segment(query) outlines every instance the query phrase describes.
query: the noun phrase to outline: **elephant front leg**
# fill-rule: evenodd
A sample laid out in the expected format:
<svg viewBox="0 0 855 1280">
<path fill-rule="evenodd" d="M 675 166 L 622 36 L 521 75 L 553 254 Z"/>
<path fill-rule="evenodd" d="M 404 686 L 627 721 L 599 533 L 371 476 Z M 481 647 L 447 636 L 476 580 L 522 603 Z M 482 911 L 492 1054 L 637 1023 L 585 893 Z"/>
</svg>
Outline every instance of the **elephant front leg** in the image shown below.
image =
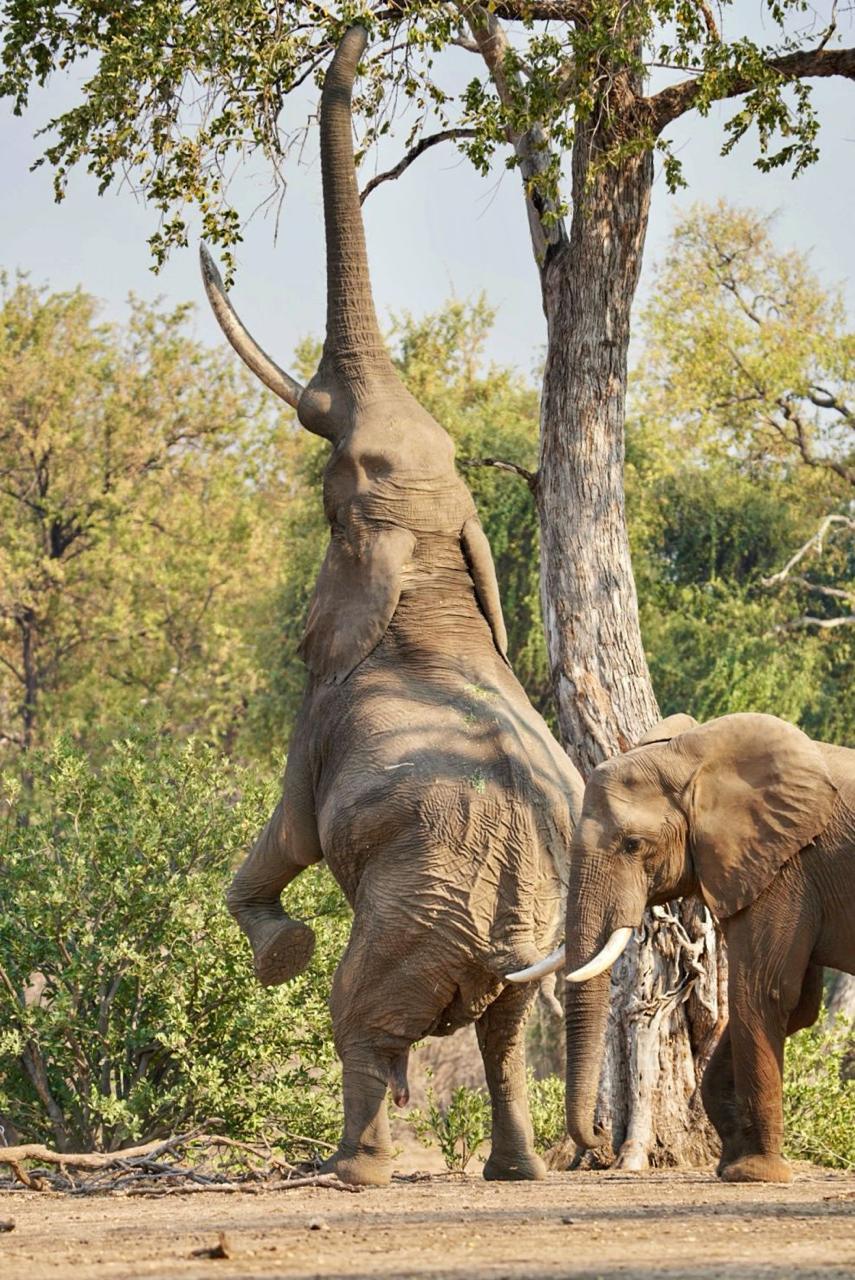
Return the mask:
<svg viewBox="0 0 855 1280">
<path fill-rule="evenodd" d="M 279 901 L 283 889 L 317 858 L 312 851 L 302 858 L 295 856 L 295 841 L 286 818 L 284 802 L 280 802 L 250 853 L 236 874 L 227 894 L 227 907 L 251 943 L 256 977 L 263 986 L 280 985 L 306 969 L 313 953 L 315 938 L 311 928 L 287 915 Z"/>
<path fill-rule="evenodd" d="M 540 1180 L 546 1176 L 546 1166 L 535 1150 L 528 1102 L 524 1044 L 524 1031 L 527 1012 L 535 993 L 531 987 L 515 988 L 507 987 L 475 1024 L 491 1100 L 492 1116 L 491 1152 L 482 1175 L 489 1180 Z"/>
</svg>

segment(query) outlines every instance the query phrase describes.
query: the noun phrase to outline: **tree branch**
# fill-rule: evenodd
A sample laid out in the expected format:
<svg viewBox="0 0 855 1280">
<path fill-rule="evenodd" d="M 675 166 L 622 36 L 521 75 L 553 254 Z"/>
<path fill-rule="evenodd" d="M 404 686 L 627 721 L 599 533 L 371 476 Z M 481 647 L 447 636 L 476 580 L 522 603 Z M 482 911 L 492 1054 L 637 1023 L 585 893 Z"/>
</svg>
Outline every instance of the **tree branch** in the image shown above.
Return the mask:
<svg viewBox="0 0 855 1280">
<path fill-rule="evenodd" d="M 454 127 L 429 135 L 423 136 L 402 158 L 394 167 L 375 176 L 366 185 L 360 195 L 360 204 L 364 203 L 369 194 L 384 182 L 396 179 L 401 176 L 412 163 L 425 151 L 442 142 L 464 137 L 477 137 L 477 129 L 465 127 Z"/>
<path fill-rule="evenodd" d="M 849 484 L 855 486 L 855 468 L 832 457 L 818 456 L 813 452 L 808 437 L 808 431 L 802 418 L 795 406 L 784 396 L 776 398 L 776 403 L 786 421 L 791 423 L 795 431 L 795 441 L 803 460 L 807 465 L 831 471 L 838 475 Z M 785 431 L 771 419 L 772 423 L 784 437 L 788 438 Z"/>
<path fill-rule="evenodd" d="M 804 615 L 787 623 L 778 624 L 772 630 L 772 634 L 815 627 L 819 629 L 831 630 L 847 626 L 855 625 L 855 614 L 826 619 L 820 618 L 810 615 Z"/>
<path fill-rule="evenodd" d="M 507 136 L 517 155 L 524 186 L 531 238 L 536 262 L 542 268 L 549 250 L 567 241 L 567 234 L 563 219 L 557 217 L 555 205 L 542 194 L 539 179 L 549 169 L 551 157 L 545 133 L 541 125 L 536 124 L 521 134 L 508 127 Z M 515 8 L 519 6 L 493 6 L 489 12 L 484 5 L 459 2 L 458 6 L 473 35 L 495 86 L 500 101 L 505 108 L 513 107 L 514 90 L 519 88 L 519 79 L 509 72 L 508 61 L 511 46 L 497 16 L 499 10 Z M 584 6 L 560 6 L 539 6 L 545 8 L 577 9 Z"/>
<path fill-rule="evenodd" d="M 706 0 L 697 0 L 697 6 L 703 18 L 709 38 L 717 43 L 720 39 L 720 34 L 711 7 Z"/>
<path fill-rule="evenodd" d="M 760 580 L 763 586 L 770 587 L 783 582 L 789 575 L 794 567 L 812 550 L 816 550 L 817 554 L 822 554 L 824 540 L 831 526 L 841 527 L 855 533 L 855 519 L 841 514 L 832 514 L 825 517 L 816 531 L 793 555 L 783 568 L 774 574 Z M 823 589 L 831 594 L 833 589 Z"/>
<path fill-rule="evenodd" d="M 766 65 L 780 74 L 784 80 L 838 76 L 855 80 L 855 49 L 828 49 L 822 47 L 812 50 L 803 50 L 768 59 Z M 647 110 L 654 132 L 659 133 L 669 124 L 694 107 L 708 86 L 707 75 L 702 76 L 667 87 L 654 95 L 643 100 L 640 105 Z M 741 95 L 755 87 L 754 82 L 746 77 L 739 77 L 729 81 L 724 80 L 720 91 L 714 93 L 714 99 L 720 100 Z"/>
<path fill-rule="evenodd" d="M 479 467 L 492 467 L 518 476 L 524 480 L 530 490 L 534 493 L 537 488 L 539 478 L 537 472 L 532 472 L 517 464 L 499 459 L 486 457 L 486 458 L 463 460 L 458 464 L 462 467 L 468 468 Z"/>
</svg>

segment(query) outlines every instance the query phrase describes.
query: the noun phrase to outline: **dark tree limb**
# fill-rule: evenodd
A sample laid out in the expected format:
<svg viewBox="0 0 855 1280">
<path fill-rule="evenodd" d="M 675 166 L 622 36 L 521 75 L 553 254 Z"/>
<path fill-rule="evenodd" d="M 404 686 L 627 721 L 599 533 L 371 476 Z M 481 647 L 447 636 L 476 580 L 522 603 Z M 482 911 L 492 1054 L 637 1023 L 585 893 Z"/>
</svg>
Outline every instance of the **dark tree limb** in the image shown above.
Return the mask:
<svg viewBox="0 0 855 1280">
<path fill-rule="evenodd" d="M 801 50 L 768 60 L 766 66 L 778 72 L 786 80 L 840 76 L 855 80 L 855 49 L 828 49 L 822 47 L 812 50 Z M 701 76 L 668 87 L 654 95 L 642 100 L 640 105 L 647 111 L 653 131 L 658 134 L 673 121 L 693 108 L 708 86 L 706 75 Z M 721 89 L 713 95 L 718 100 L 739 96 L 755 88 L 754 82 L 746 77 L 738 77 L 731 80 L 723 80 Z"/>
<path fill-rule="evenodd" d="M 474 128 L 464 127 L 454 127 L 432 134 L 423 136 L 402 158 L 393 168 L 378 174 L 367 183 L 360 195 L 360 204 L 364 203 L 369 194 L 382 183 L 396 179 L 428 149 L 440 143 L 461 138 L 471 138 L 477 136 L 477 132 Z"/>
</svg>

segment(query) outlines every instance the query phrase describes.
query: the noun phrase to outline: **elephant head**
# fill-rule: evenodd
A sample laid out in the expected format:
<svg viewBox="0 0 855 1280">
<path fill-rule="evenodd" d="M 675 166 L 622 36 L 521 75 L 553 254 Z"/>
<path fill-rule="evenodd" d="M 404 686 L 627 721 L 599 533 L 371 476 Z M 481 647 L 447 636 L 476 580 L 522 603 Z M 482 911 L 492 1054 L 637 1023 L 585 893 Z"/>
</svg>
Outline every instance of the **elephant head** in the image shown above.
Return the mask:
<svg viewBox="0 0 855 1280">
<path fill-rule="evenodd" d="M 421 551 L 428 560 L 431 539 L 459 539 L 481 607 L 490 625 L 497 648 L 505 655 L 506 637 L 492 558 L 469 492 L 454 468 L 454 445 L 446 432 L 411 396 L 401 382 L 382 339 L 372 297 L 353 151 L 351 104 L 354 77 L 367 39 L 364 29 L 354 26 L 343 37 L 326 75 L 321 100 L 321 153 L 327 269 L 327 310 L 325 342 L 319 367 L 306 388 L 285 372 L 252 339 L 229 302 L 214 263 L 203 246 L 201 252 L 203 276 L 210 303 L 227 339 L 254 373 L 295 410 L 303 427 L 329 440 L 332 448 L 324 477 L 324 504 L 332 536 L 312 601 L 300 652 L 315 677 L 339 683 L 378 645 L 396 609 L 409 564 Z"/>
<path fill-rule="evenodd" d="M 830 819 L 836 791 L 818 746 L 793 725 L 767 714 L 732 714 L 700 726 L 688 716 L 674 716 L 654 727 L 634 749 L 599 766 L 588 779 L 580 820 L 573 837 L 564 946 L 541 962 L 509 977 L 513 981 L 529 981 L 566 963 L 567 1089 L 567 1125 L 573 1140 L 586 1147 L 599 1145 L 593 1121 L 609 998 L 609 969 L 625 947 L 647 907 L 698 892 L 716 917 L 726 919 L 756 900 L 787 860 L 818 836 Z"/>
</svg>

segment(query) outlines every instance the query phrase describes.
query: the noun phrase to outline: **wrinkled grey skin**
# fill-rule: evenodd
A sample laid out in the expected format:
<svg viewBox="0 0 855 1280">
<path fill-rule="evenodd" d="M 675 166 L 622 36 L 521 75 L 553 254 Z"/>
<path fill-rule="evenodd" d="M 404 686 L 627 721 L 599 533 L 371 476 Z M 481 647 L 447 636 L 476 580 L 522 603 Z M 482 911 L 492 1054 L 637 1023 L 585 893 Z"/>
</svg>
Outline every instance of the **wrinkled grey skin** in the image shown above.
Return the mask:
<svg viewBox="0 0 855 1280">
<path fill-rule="evenodd" d="M 561 908 L 563 869 L 581 802 L 582 781 L 529 702 L 506 661 L 505 632 L 492 558 L 469 492 L 455 471 L 453 441 L 400 384 L 378 331 L 370 289 L 352 151 L 350 94 L 365 33 L 352 28 L 339 47 L 324 84 L 321 123 L 328 280 L 327 336 L 320 368 L 306 390 L 275 366 L 246 333 L 224 297 L 211 262 L 203 260 L 209 297 L 232 344 L 265 382 L 296 407 L 301 423 L 333 444 L 324 479 L 324 502 L 332 537 L 312 601 L 301 652 L 311 674 L 289 752 L 282 799 L 232 885 L 227 903 L 252 944 L 257 975 L 265 985 L 286 981 L 307 966 L 314 943 L 312 930 L 283 913 L 280 892 L 305 868 L 324 859 L 355 910 L 351 938 L 335 976 L 331 1002 L 336 1047 L 343 1063 L 345 1126 L 341 1144 L 328 1166 L 349 1183 L 384 1184 L 392 1172 L 385 1093 L 406 1102 L 408 1051 L 414 1042 L 475 1020 L 493 1106 L 493 1138 L 486 1178 L 542 1178 L 544 1165 L 534 1151 L 525 1091 L 523 1025 L 532 991 L 506 986 L 501 977 L 552 943 Z"/>
<path fill-rule="evenodd" d="M 721 923 L 728 947 L 730 1021 L 701 1083 L 705 1107 L 723 1143 L 719 1172 L 727 1181 L 790 1181 L 790 1167 L 783 1158 L 782 1063 L 784 1037 L 816 1021 L 821 998 L 823 965 L 855 972 L 855 751 L 811 741 L 795 727 L 772 716 L 739 713 L 698 726 L 689 716 L 675 716 L 649 732 L 643 744 L 597 768 L 587 782 L 581 818 L 573 840 L 566 924 L 566 965 L 569 973 L 591 958 L 615 929 L 640 925 L 644 908 L 680 896 L 698 893 Z M 609 971 L 586 983 L 566 986 L 568 1130 L 582 1146 L 598 1145 L 593 1121 L 608 1003 Z"/>
</svg>

